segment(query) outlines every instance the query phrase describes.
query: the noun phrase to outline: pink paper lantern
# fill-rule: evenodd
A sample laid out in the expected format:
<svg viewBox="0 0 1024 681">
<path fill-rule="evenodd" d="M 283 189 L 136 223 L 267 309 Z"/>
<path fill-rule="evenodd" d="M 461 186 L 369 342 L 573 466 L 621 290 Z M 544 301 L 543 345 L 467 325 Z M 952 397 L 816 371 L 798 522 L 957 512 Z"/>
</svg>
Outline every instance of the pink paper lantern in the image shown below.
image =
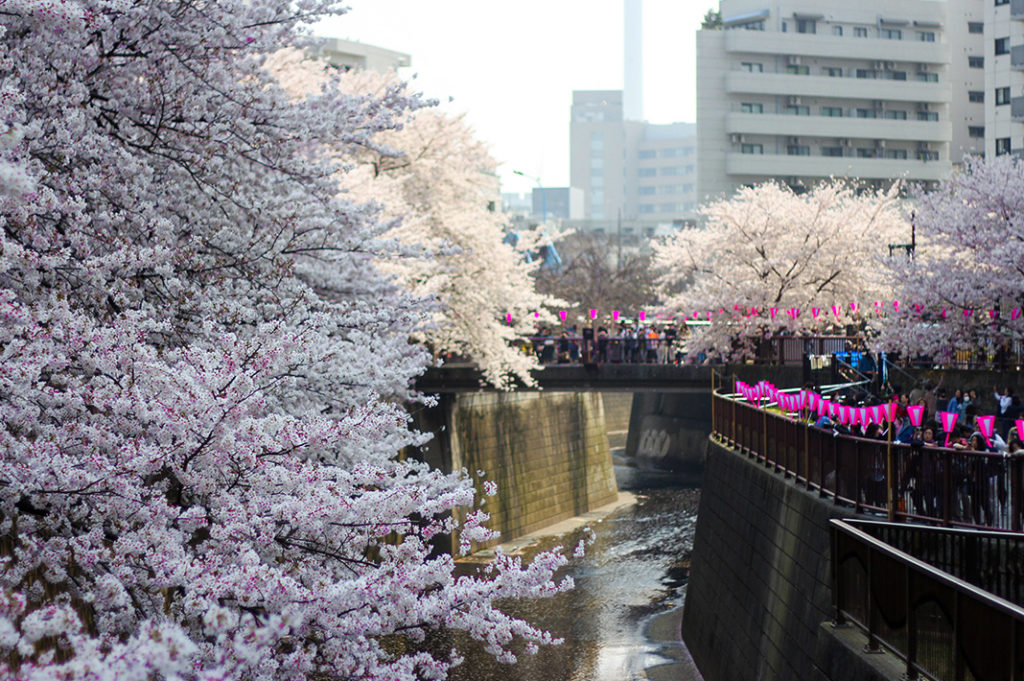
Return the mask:
<svg viewBox="0 0 1024 681">
<path fill-rule="evenodd" d="M 999 315 L 1000 314 L 999 310 L 991 309 L 993 310 L 989 310 L 989 315 L 991 320 L 995 320 Z"/>
<path fill-rule="evenodd" d="M 889 402 L 882 405 L 884 416 L 886 421 L 891 424 L 895 420 L 898 406 L 896 402 Z"/>
<path fill-rule="evenodd" d="M 640 321 L 645 321 L 646 317 L 645 311 L 641 311 L 638 313 L 638 317 Z"/>
<path fill-rule="evenodd" d="M 597 310 L 595 309 L 590 309 L 589 311 L 589 315 L 591 320 L 595 320 L 597 316 Z"/>
<path fill-rule="evenodd" d="M 1024 419 L 1018 419 L 1015 421 L 1017 430 L 1018 437 L 1021 442 L 1024 443 Z"/>
<path fill-rule="evenodd" d="M 821 311 L 820 308 L 814 307 L 811 308 L 812 318 L 817 321 L 818 315 L 819 317 Z"/>
<path fill-rule="evenodd" d="M 942 411 L 938 413 L 943 430 L 946 434 L 945 439 L 945 447 L 949 447 L 949 439 L 958 418 L 958 413 Z"/>
<path fill-rule="evenodd" d="M 841 315 L 841 307 L 837 305 L 833 305 L 831 309 L 833 313 L 837 320 L 838 320 Z"/>
<path fill-rule="evenodd" d="M 819 417 L 823 416 L 827 413 L 831 414 L 828 407 L 829 402 L 825 398 L 821 398 L 817 403 L 816 408 Z"/>
<path fill-rule="evenodd" d="M 852 302 L 848 305 L 850 306 L 851 313 L 856 314 L 857 314 L 858 310 L 858 303 L 854 302 Z"/>
<path fill-rule="evenodd" d="M 857 422 L 865 427 L 870 423 L 868 409 L 867 407 L 860 407 L 856 409 L 857 413 Z"/>
<path fill-rule="evenodd" d="M 1021 316 L 1022 312 L 1021 308 L 1016 307 L 1012 309 L 1011 314 L 1011 321 L 1015 320 Z"/>
<path fill-rule="evenodd" d="M 511 326 L 512 324 L 512 317 L 511 313 L 507 313 L 506 315 L 506 319 L 507 325 Z"/>
<path fill-rule="evenodd" d="M 925 407 L 922 405 L 911 405 L 907 407 L 908 416 L 913 426 L 920 427 L 922 423 Z"/>
<path fill-rule="evenodd" d="M 534 315 L 535 319 L 538 319 L 540 315 L 539 312 L 534 312 Z"/>
<path fill-rule="evenodd" d="M 875 423 L 882 424 L 884 421 L 884 411 L 882 405 L 875 405 L 869 408 L 871 420 Z"/>
<path fill-rule="evenodd" d="M 562 309 L 559 313 L 560 320 L 564 323 L 566 321 L 567 317 L 567 311 Z"/>
<path fill-rule="evenodd" d="M 613 321 L 617 323 L 619 319 L 620 315 L 620 311 L 616 310 L 613 310 L 612 315 Z"/>
<path fill-rule="evenodd" d="M 987 446 L 991 447 L 990 438 L 993 436 L 995 416 L 994 415 L 976 416 L 976 422 L 979 430 L 982 434 L 985 440 Z"/>
<path fill-rule="evenodd" d="M 777 315 L 779 311 L 777 307 L 771 307 L 769 311 L 771 320 L 774 320 Z"/>
</svg>

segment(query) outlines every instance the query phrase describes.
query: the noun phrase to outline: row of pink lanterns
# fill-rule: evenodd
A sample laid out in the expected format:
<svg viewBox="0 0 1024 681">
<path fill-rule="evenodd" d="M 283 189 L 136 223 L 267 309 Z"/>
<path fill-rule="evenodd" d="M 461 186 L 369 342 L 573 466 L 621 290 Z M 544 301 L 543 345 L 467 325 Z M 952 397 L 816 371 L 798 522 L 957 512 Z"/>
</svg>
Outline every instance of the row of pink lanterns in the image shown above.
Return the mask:
<svg viewBox="0 0 1024 681">
<path fill-rule="evenodd" d="M 563 325 L 567 322 L 568 311 L 564 310 L 560 310 L 558 315 Z M 617 324 L 622 314 L 619 310 L 612 310 L 612 319 Z M 597 309 L 591 308 L 589 311 L 589 316 L 592 321 L 597 319 L 598 313 Z M 647 316 L 644 311 L 638 311 L 638 320 L 642 322 L 646 321 Z M 512 324 L 512 313 L 506 313 L 506 322 L 510 327 Z M 534 312 L 534 318 L 539 320 L 540 312 Z M 659 319 L 663 315 L 658 315 Z"/>
<path fill-rule="evenodd" d="M 892 423 L 895 419 L 898 406 L 895 401 L 868 407 L 854 407 L 837 404 L 826 397 L 809 390 L 801 390 L 797 393 L 784 393 L 768 381 L 762 380 L 758 384 L 750 385 L 736 380 L 736 392 L 760 408 L 763 403 L 776 402 L 783 411 L 792 412 L 807 411 L 839 420 L 844 425 L 862 425 Z M 976 416 L 976 425 L 990 448 L 994 431 L 995 415 Z M 956 412 L 941 411 L 937 413 L 946 436 L 945 446 L 949 447 L 949 438 L 959 416 Z M 909 405 L 906 409 L 911 424 L 916 427 L 922 426 L 925 407 L 921 405 Z M 1016 426 L 1019 437 L 1024 443 L 1024 419 L 1016 419 Z"/>
</svg>

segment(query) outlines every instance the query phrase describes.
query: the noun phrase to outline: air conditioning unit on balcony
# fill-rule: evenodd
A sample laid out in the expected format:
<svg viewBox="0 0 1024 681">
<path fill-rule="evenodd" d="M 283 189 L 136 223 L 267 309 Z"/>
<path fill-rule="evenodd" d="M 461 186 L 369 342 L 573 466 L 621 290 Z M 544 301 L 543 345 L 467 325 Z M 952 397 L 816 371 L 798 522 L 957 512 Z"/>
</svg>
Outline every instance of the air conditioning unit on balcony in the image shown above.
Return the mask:
<svg viewBox="0 0 1024 681">
<path fill-rule="evenodd" d="M 800 138 L 795 136 L 789 136 L 791 137 L 787 137 L 787 144 L 792 145 L 798 145 L 800 142 Z"/>
<path fill-rule="evenodd" d="M 800 96 L 788 96 L 786 100 L 787 105 L 793 106 L 798 105 L 802 103 Z"/>
<path fill-rule="evenodd" d="M 744 142 L 744 137 L 742 134 L 734 133 L 730 135 L 730 139 L 731 143 L 736 144 L 740 144 Z"/>
<path fill-rule="evenodd" d="M 880 149 L 884 149 L 886 145 L 886 141 L 881 139 L 877 140 L 875 140 L 875 148 Z"/>
<path fill-rule="evenodd" d="M 927 151 L 931 150 L 931 144 L 926 141 L 919 141 L 917 145 L 918 150 Z"/>
<path fill-rule="evenodd" d="M 920 73 L 929 72 L 931 68 L 931 65 L 926 63 L 919 63 L 917 68 Z"/>
<path fill-rule="evenodd" d="M 877 70 L 881 70 L 885 68 L 886 62 L 884 61 L 875 61 L 873 64 L 873 68 Z"/>
<path fill-rule="evenodd" d="M 872 107 L 877 110 L 879 110 L 883 108 L 884 101 L 880 100 L 873 100 L 872 103 Z"/>
<path fill-rule="evenodd" d="M 885 64 L 884 68 L 888 70 L 894 70 L 895 68 L 895 62 L 891 61 L 886 61 Z"/>
<path fill-rule="evenodd" d="M 922 102 L 918 103 L 917 108 L 920 111 L 929 111 L 930 109 L 930 104 L 926 102 Z"/>
<path fill-rule="evenodd" d="M 801 65 L 801 57 L 792 55 L 787 57 L 787 65 Z"/>
<path fill-rule="evenodd" d="M 838 140 L 838 144 L 843 147 L 847 147 L 851 146 L 851 140 L 848 138 L 841 138 Z"/>
</svg>

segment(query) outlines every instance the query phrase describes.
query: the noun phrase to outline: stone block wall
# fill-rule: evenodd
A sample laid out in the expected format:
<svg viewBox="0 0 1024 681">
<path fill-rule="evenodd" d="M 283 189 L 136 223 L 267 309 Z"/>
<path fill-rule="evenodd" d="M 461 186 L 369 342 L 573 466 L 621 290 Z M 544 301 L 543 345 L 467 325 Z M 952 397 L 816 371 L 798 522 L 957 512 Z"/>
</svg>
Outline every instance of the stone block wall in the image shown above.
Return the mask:
<svg viewBox="0 0 1024 681">
<path fill-rule="evenodd" d="M 484 508 L 491 516 L 490 527 L 502 533 L 502 540 L 510 540 L 615 501 L 617 497 L 617 488 L 608 445 L 602 399 L 599 393 L 545 393 L 478 393 L 457 395 L 448 402 L 447 430 L 449 470 L 465 469 L 475 477 L 478 470 L 498 485 L 498 496 L 488 499 Z"/>
<path fill-rule="evenodd" d="M 832 517 L 850 517 L 853 513 L 798 487 L 766 467 L 709 440 L 684 613 L 683 637 L 705 681 L 786 681 L 818 678 L 817 660 L 819 625 L 832 619 L 828 521 Z"/>
</svg>

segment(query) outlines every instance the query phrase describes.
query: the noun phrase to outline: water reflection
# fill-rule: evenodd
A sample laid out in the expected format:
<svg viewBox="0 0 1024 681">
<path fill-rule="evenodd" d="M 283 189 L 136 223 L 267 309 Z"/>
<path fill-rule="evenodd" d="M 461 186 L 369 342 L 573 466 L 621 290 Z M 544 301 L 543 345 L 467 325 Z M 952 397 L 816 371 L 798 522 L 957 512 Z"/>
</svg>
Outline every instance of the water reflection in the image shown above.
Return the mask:
<svg viewBox="0 0 1024 681">
<path fill-rule="evenodd" d="M 574 559 L 566 569 L 576 582 L 576 589 L 551 599 L 526 600 L 503 604 L 509 612 L 523 617 L 565 639 L 562 646 L 541 649 L 536 656 L 521 655 L 518 665 L 499 665 L 474 642 L 457 641 L 467 659 L 450 677 L 458 681 L 619 681 L 642 678 L 688 681 L 699 678 L 679 640 L 678 630 L 699 497 L 698 489 L 642 487 L 633 490 L 638 502 L 591 525 L 597 537 L 584 558 Z M 545 541 L 533 550 L 559 544 L 574 546 L 577 535 Z"/>
</svg>

